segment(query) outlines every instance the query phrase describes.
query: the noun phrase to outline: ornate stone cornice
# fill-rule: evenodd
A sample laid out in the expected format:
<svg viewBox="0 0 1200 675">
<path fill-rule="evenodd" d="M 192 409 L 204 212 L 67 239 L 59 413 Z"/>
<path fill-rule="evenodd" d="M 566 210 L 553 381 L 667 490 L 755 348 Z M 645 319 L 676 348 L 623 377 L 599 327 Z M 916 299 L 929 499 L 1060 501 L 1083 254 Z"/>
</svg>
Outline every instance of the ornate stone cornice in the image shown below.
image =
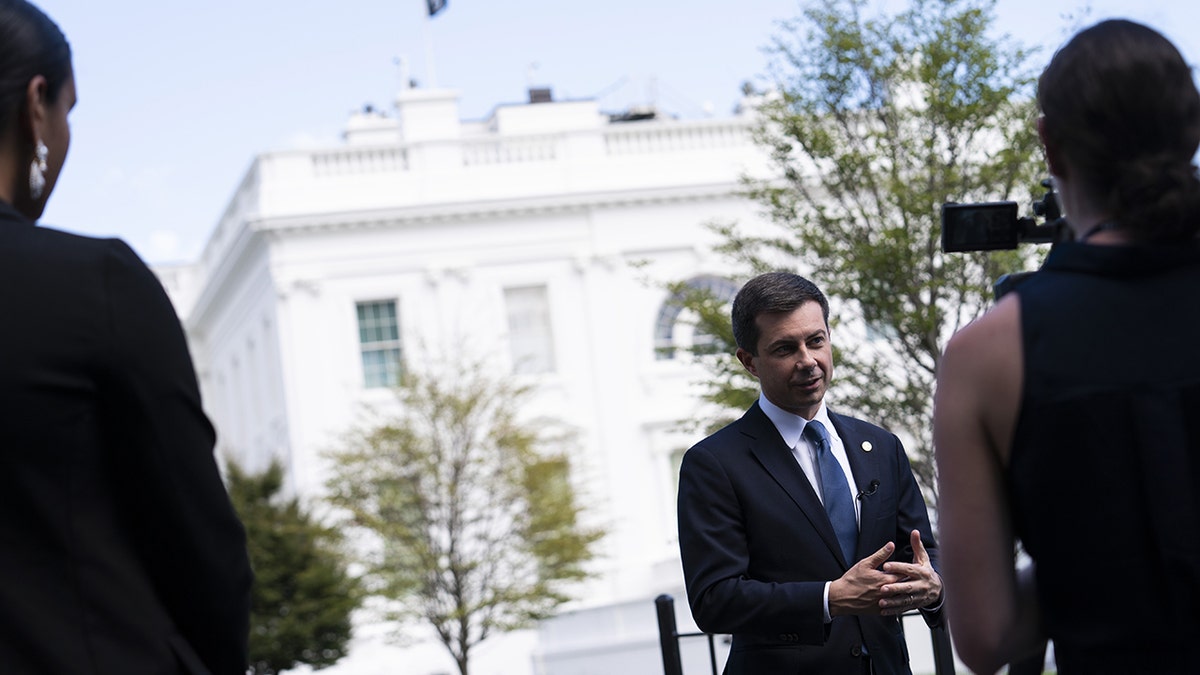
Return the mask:
<svg viewBox="0 0 1200 675">
<path fill-rule="evenodd" d="M 247 225 L 257 231 L 269 231 L 276 236 L 285 236 L 289 233 L 321 232 L 395 228 L 434 223 L 448 223 L 578 212 L 597 209 L 708 201 L 728 198 L 741 194 L 741 186 L 735 182 L 704 185 L 693 185 L 683 188 L 670 188 L 584 193 L 566 195 L 496 200 L 482 200 L 365 210 L 306 214 L 298 216 L 276 216 L 257 219 Z"/>
</svg>

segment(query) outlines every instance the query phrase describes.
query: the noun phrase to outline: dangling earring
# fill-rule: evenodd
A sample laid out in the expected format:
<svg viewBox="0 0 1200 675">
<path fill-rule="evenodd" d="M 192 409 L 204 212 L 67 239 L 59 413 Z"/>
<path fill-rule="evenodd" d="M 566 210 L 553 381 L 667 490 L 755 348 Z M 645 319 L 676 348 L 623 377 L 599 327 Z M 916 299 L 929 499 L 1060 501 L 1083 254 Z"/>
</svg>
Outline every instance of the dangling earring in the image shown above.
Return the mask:
<svg viewBox="0 0 1200 675">
<path fill-rule="evenodd" d="M 32 199 L 36 201 L 41 198 L 46 183 L 44 173 L 47 169 L 48 147 L 39 139 L 36 149 L 36 158 L 31 162 L 29 182 Z"/>
</svg>

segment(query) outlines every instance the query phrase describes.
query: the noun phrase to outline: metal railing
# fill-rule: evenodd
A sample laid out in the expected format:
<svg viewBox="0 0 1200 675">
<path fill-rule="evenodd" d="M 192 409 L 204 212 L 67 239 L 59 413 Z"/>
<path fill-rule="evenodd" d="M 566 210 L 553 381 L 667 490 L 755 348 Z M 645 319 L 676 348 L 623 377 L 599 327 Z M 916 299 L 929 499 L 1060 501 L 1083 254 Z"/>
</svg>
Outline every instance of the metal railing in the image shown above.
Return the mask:
<svg viewBox="0 0 1200 675">
<path fill-rule="evenodd" d="M 675 616 L 673 595 L 661 594 L 655 600 L 659 637 L 665 675 L 683 675 L 681 655 L 679 645 L 679 639 L 698 637 L 707 637 L 711 666 L 713 675 L 717 675 L 718 671 L 715 643 L 715 638 L 713 634 L 701 632 L 687 633 L 682 634 L 678 632 Z"/>
<path fill-rule="evenodd" d="M 659 637 L 665 675 L 683 675 L 682 660 L 678 641 L 686 638 L 707 637 L 712 675 L 719 675 L 714 635 L 702 632 L 688 633 L 678 633 L 673 598 L 670 594 L 661 594 L 655 600 Z M 943 624 L 930 629 L 936 675 L 953 675 L 956 671 L 949 633 Z M 920 613 L 914 610 L 901 616 L 917 615 Z M 903 631 L 903 621 L 901 627 Z"/>
</svg>

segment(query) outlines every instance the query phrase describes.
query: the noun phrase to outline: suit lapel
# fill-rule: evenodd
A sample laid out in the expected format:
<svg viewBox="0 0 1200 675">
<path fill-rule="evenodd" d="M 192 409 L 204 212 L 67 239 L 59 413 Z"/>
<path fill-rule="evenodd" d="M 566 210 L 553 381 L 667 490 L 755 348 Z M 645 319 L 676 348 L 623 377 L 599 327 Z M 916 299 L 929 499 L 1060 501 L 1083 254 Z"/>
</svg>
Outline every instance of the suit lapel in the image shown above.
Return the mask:
<svg viewBox="0 0 1200 675">
<path fill-rule="evenodd" d="M 876 526 L 879 521 L 881 499 L 872 498 L 873 493 L 879 489 L 879 482 L 872 488 L 872 481 L 883 481 L 883 475 L 881 469 L 880 455 L 865 437 L 850 433 L 842 416 L 830 412 L 829 416 L 844 446 L 857 489 L 856 498 L 859 503 L 859 535 L 856 550 L 856 556 L 859 560 L 875 552 L 875 543 L 890 540 L 891 534 L 887 532 L 878 532 Z"/>
<path fill-rule="evenodd" d="M 790 449 L 783 441 L 777 429 L 756 402 L 743 417 L 742 433 L 748 437 L 750 451 L 763 467 L 791 498 L 817 533 L 839 560 L 843 558 L 840 546 L 827 514 L 812 485 L 798 464 Z"/>
</svg>

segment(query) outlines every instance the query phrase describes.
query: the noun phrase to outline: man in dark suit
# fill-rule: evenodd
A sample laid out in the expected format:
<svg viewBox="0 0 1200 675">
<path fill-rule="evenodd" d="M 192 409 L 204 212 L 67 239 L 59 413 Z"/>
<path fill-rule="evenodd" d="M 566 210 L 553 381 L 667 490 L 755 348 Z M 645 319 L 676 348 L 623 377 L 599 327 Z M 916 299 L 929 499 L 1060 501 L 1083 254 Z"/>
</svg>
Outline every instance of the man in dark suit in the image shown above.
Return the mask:
<svg viewBox="0 0 1200 675">
<path fill-rule="evenodd" d="M 822 674 L 911 673 L 898 614 L 920 607 L 931 626 L 941 621 L 941 579 L 935 570 L 937 552 L 924 502 L 898 437 L 876 426 L 828 411 L 823 400 L 833 371 L 826 298 L 812 282 L 791 273 L 774 272 L 751 279 L 736 296 L 732 313 L 738 360 L 760 381 L 762 396 L 742 417 L 694 446 L 685 454 L 680 473 L 678 511 L 681 554 L 692 613 L 701 630 L 734 635 L 725 674 L 818 673 Z"/>
</svg>

